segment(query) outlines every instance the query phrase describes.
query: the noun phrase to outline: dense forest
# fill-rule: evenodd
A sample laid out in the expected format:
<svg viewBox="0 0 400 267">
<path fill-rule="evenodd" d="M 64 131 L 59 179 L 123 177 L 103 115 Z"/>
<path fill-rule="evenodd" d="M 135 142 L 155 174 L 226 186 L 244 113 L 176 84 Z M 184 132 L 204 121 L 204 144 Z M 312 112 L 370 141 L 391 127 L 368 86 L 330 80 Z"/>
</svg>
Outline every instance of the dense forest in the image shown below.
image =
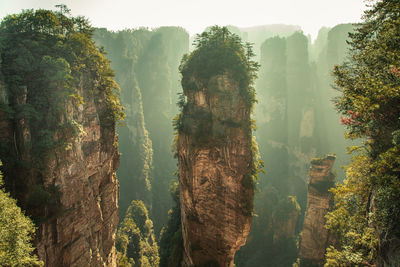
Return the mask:
<svg viewBox="0 0 400 267">
<path fill-rule="evenodd" d="M 299 26 L 278 24 L 244 28 L 233 26 L 210 26 L 202 33 L 192 37 L 183 27 L 138 28 L 115 31 L 92 27 L 85 17 L 73 17 L 65 5 L 56 6 L 57 10 L 27 10 L 3 18 L 0 25 L 0 254 L 0 266 L 150 266 L 154 267 L 205 266 L 249 267 L 262 266 L 400 266 L 400 201 L 399 167 L 400 161 L 400 91 L 400 3 L 396 0 L 380 0 L 371 4 L 360 23 L 321 28 L 315 41 L 304 34 Z"/>
</svg>

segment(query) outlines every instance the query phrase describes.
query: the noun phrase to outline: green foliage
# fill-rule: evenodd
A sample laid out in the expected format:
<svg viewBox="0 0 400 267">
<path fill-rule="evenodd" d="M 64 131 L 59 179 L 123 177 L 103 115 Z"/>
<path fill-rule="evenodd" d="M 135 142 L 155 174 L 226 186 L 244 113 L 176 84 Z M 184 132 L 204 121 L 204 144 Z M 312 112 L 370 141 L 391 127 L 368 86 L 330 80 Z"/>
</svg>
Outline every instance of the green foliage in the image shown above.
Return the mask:
<svg viewBox="0 0 400 267">
<path fill-rule="evenodd" d="M 184 91 L 184 95 L 180 95 L 178 105 L 182 112 L 173 119 L 173 124 L 176 134 L 182 133 L 192 136 L 192 146 L 224 143 L 228 142 L 230 129 L 235 128 L 242 128 L 252 140 L 250 149 L 252 154 L 250 171 L 241 180 L 242 185 L 247 189 L 254 190 L 258 179 L 258 173 L 262 171 L 263 163 L 260 159 L 257 143 L 255 139 L 252 135 L 252 130 L 256 128 L 254 121 L 234 121 L 231 119 L 221 120 L 215 117 L 209 109 L 188 103 L 184 96 L 207 87 L 209 94 L 221 94 L 223 98 L 225 92 L 220 92 L 215 80 L 211 78 L 223 74 L 228 74 L 230 79 L 238 83 L 240 96 L 244 99 L 251 111 L 256 101 L 255 95 L 254 82 L 257 77 L 256 73 L 259 68 L 259 64 L 252 59 L 255 55 L 252 49 L 252 45 L 248 43 L 243 44 L 239 36 L 230 32 L 227 27 L 222 27 L 214 26 L 196 37 L 194 42 L 195 50 L 183 57 L 179 69 L 182 75 L 181 83 Z M 243 213 L 247 216 L 252 216 L 253 212 L 253 199 L 242 199 L 244 206 Z"/>
<path fill-rule="evenodd" d="M 235 257 L 236 266 L 250 267 L 257 266 L 289 266 L 295 261 L 298 254 L 298 242 L 296 232 L 290 233 L 286 232 L 288 228 L 288 223 L 294 223 L 295 228 L 300 214 L 300 208 L 295 196 L 280 196 L 278 191 L 274 187 L 269 187 L 257 194 L 258 201 L 264 204 L 256 207 L 257 216 L 253 217 L 252 231 L 248 237 L 247 244 L 238 251 Z"/>
<path fill-rule="evenodd" d="M 104 46 L 107 55 L 116 74 L 116 79 L 121 88 L 121 100 L 126 109 L 127 118 L 124 122 L 127 127 L 118 128 L 121 157 L 121 163 L 117 173 L 120 184 L 120 217 L 122 218 L 132 199 L 142 199 L 149 208 L 157 236 L 168 219 L 168 210 L 173 206 L 168 190 L 169 177 L 176 168 L 176 160 L 173 156 L 170 145 L 173 135 L 171 121 L 176 112 L 177 92 L 180 88 L 178 68 L 182 55 L 188 51 L 189 43 L 189 34 L 181 27 L 161 27 L 153 30 L 142 28 L 112 32 L 105 29 L 95 29 L 94 38 L 98 44 Z"/>
<path fill-rule="evenodd" d="M 336 107 L 343 115 L 341 121 L 347 128 L 347 134 L 350 139 L 361 138 L 366 140 L 351 164 L 347 169 L 345 183 L 334 190 L 336 202 L 336 209 L 327 216 L 328 222 L 327 227 L 338 232 L 341 238 L 342 250 L 331 248 L 327 254 L 327 263 L 329 267 L 337 263 L 343 266 L 351 266 L 365 262 L 388 266 L 393 263 L 394 256 L 399 254 L 400 234 L 400 202 L 398 196 L 400 192 L 399 176 L 400 148 L 397 142 L 397 134 L 400 127 L 399 113 L 400 93 L 400 48 L 398 44 L 400 37 L 400 5 L 398 1 L 378 1 L 365 14 L 365 20 L 354 33 L 350 34 L 352 51 L 350 61 L 340 66 L 336 66 L 334 71 L 337 87 L 342 90 L 341 96 L 336 99 Z"/>
<path fill-rule="evenodd" d="M 242 185 L 246 188 L 254 190 L 256 190 L 256 186 L 259 181 L 259 173 L 265 173 L 264 166 L 264 161 L 262 161 L 260 155 L 257 142 L 255 136 L 252 136 L 252 143 L 251 147 L 252 157 L 252 166 L 251 171 L 242 178 Z M 254 214 L 254 204 L 252 203 L 250 208 L 249 211 L 251 211 L 250 214 Z"/>
<path fill-rule="evenodd" d="M 173 208 L 168 212 L 168 222 L 166 226 L 162 229 L 160 236 L 160 267 L 180 267 L 183 253 L 183 241 L 181 223 L 181 215 L 179 193 L 179 182 L 172 180 L 169 190 L 175 204 Z"/>
<path fill-rule="evenodd" d="M 335 185 L 334 176 L 331 181 L 322 181 L 315 183 L 309 185 L 316 189 L 321 193 L 328 193 L 329 189 L 333 188 Z"/>
<path fill-rule="evenodd" d="M 248 43 L 243 44 L 239 36 L 230 32 L 227 27 L 223 27 L 213 26 L 210 30 L 196 36 L 194 43 L 196 49 L 191 53 L 185 55 L 182 59 L 179 69 L 182 75 L 182 85 L 184 89 L 191 90 L 201 90 L 211 77 L 217 75 L 222 74 L 229 70 L 233 73 L 233 77 L 239 84 L 241 89 L 241 93 L 245 98 L 250 107 L 256 102 L 255 91 L 253 84 L 257 77 L 256 73 L 259 68 L 259 64 L 251 59 L 255 55 L 252 49 L 252 45 Z M 194 79 L 201 83 L 195 84 Z"/>
<path fill-rule="evenodd" d="M 368 177 L 370 174 L 369 166 L 371 166 L 371 159 L 366 155 L 361 155 L 353 157 L 353 161 L 346 169 L 346 179 L 343 185 L 341 183 L 331 191 L 335 194 L 335 210 L 326 215 L 327 223 L 327 228 L 339 236 L 342 245 L 342 249 L 338 250 L 332 247 L 327 252 L 327 264 L 333 264 L 335 261 L 341 264 L 348 264 L 345 266 L 353 266 L 355 259 L 359 259 L 358 265 L 363 261 L 368 262 L 373 261 L 376 254 L 376 250 L 377 240 L 374 232 L 374 228 L 371 227 L 370 222 L 375 216 L 372 214 L 366 216 L 365 211 L 365 206 L 369 200 L 370 196 L 371 185 Z M 349 259 L 347 263 L 343 260 Z"/>
<path fill-rule="evenodd" d="M 154 235 L 152 222 L 149 218 L 147 209 L 142 201 L 136 201 L 134 200 L 129 207 L 123 220 L 118 230 L 116 240 L 116 246 L 119 253 L 120 266 L 145 267 L 154 267 L 159 265 L 158 247 Z"/>
<path fill-rule="evenodd" d="M 310 162 L 312 163 L 310 164 L 319 165 L 323 165 L 323 158 L 312 158 Z"/>
<path fill-rule="evenodd" d="M 2 188 L 3 184 L 2 176 L 0 172 L 0 266 L 43 266 L 43 262 L 38 260 L 37 256 L 33 254 L 34 250 L 31 243 L 35 232 L 35 227 L 31 220 L 27 217 L 24 214 L 18 206 L 15 200 Z"/>
<path fill-rule="evenodd" d="M 69 17 L 65 7 L 59 13 L 47 10 L 26 10 L 21 13 L 5 17 L 0 24 L 0 45 L 2 49 L 1 56 L 2 60 L 1 69 L 7 91 L 10 98 L 10 108 L 16 112 L 16 117 L 28 119 L 33 128 L 38 127 L 33 132 L 33 140 L 42 140 L 41 130 L 46 131 L 45 142 L 32 142 L 33 150 L 43 156 L 48 150 L 63 144 L 63 142 L 56 144 L 52 142 L 55 131 L 54 125 L 58 125 L 57 121 L 65 111 L 65 105 L 68 100 L 68 96 L 74 96 L 76 106 L 84 103 L 80 94 L 83 86 L 91 90 L 100 97 L 104 95 L 107 112 L 102 115 L 102 122 L 110 121 L 115 122 L 124 118 L 123 108 L 118 99 L 119 88 L 113 78 L 113 73 L 101 50 L 97 48 L 91 39 L 93 30 L 86 19 L 79 17 Z"/>
</svg>

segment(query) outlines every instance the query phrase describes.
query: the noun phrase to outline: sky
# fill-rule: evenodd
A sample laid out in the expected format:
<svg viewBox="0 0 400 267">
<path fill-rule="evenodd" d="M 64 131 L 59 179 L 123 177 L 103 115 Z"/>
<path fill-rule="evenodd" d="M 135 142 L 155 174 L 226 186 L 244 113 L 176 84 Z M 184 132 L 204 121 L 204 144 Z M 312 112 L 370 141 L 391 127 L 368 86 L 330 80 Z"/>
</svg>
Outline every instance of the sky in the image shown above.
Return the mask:
<svg viewBox="0 0 400 267">
<path fill-rule="evenodd" d="M 183 26 L 191 35 L 202 32 L 209 25 L 232 25 L 240 27 L 246 27 L 270 24 L 286 24 L 299 25 L 306 34 L 311 34 L 312 40 L 316 38 L 319 29 L 324 26 L 331 27 L 341 23 L 360 22 L 363 12 L 366 8 L 364 0 L 0 0 L 0 18 L 9 14 L 18 13 L 23 9 L 38 8 L 53 9 L 56 4 L 66 4 L 74 16 L 81 15 L 87 17 L 94 27 L 106 27 L 111 30 L 116 30 L 141 27 L 155 28 L 161 26 Z"/>
</svg>

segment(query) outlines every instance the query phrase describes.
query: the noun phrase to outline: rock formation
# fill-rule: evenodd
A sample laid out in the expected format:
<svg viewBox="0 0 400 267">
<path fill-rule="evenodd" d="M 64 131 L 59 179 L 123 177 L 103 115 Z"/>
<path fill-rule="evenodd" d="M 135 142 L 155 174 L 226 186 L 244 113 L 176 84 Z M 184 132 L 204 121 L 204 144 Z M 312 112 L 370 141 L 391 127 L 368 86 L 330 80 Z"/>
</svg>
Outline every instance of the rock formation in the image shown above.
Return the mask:
<svg viewBox="0 0 400 267">
<path fill-rule="evenodd" d="M 3 86 L 0 86 L 0 157 L 3 161 L 6 187 L 14 197 L 18 199 L 18 203 L 35 222 L 38 227 L 35 244 L 40 259 L 44 261 L 45 266 L 112 266 L 116 266 L 115 236 L 118 223 L 118 183 L 115 172 L 119 164 L 119 155 L 117 147 L 116 121 L 123 117 L 118 98 L 113 91 L 118 87 L 112 77 L 112 72 L 107 61 L 91 40 L 90 27 L 87 22 L 74 20 L 53 12 L 44 10 L 33 11 L 29 10 L 15 17 L 22 17 L 18 30 L 6 27 L 2 28 L 4 38 L 1 44 L 4 48 L 1 52 L 2 61 L 0 67 Z M 29 22 L 43 23 L 43 17 L 53 17 L 52 21 L 32 30 Z M 69 33 L 63 35 L 57 32 L 60 18 L 66 26 L 61 33 Z M 24 51 L 30 56 L 28 66 L 24 60 L 28 57 L 19 51 Z M 24 40 L 24 45 L 11 45 L 20 43 Z"/>
<path fill-rule="evenodd" d="M 301 238 L 301 242 L 299 256 L 301 264 L 300 266 L 323 266 L 324 262 L 326 249 L 329 245 L 333 245 L 335 241 L 335 237 L 325 228 L 326 221 L 325 216 L 333 207 L 333 194 L 327 190 L 334 186 L 335 178 L 331 171 L 335 160 L 335 156 L 328 156 L 322 159 L 312 159 L 309 177 L 307 207 L 303 229 Z"/>
<path fill-rule="evenodd" d="M 290 239 L 295 239 L 297 235 L 296 230 L 296 226 L 297 226 L 300 214 L 300 207 L 296 200 L 296 198 L 290 195 L 285 201 L 281 201 L 277 206 L 277 208 L 273 217 L 273 230 L 272 228 L 273 234 L 273 243 L 275 246 L 281 242 L 286 241 Z"/>
<path fill-rule="evenodd" d="M 253 188 L 246 186 L 247 176 L 251 170 L 252 156 L 252 139 L 247 130 L 239 125 L 250 121 L 250 111 L 239 91 L 239 84 L 227 73 L 221 75 L 213 76 L 209 81 L 207 87 L 203 87 L 200 91 L 190 91 L 184 87 L 184 92 L 187 98 L 187 109 L 183 110 L 182 119 L 183 127 L 190 127 L 191 131 L 187 133 L 181 132 L 178 139 L 178 153 L 180 185 L 181 189 L 180 194 L 184 248 L 183 266 L 233 266 L 234 253 L 245 244 L 251 223 L 251 211 L 253 199 Z"/>
<path fill-rule="evenodd" d="M 119 163 L 119 156 L 115 145 L 116 139 L 115 128 L 102 125 L 99 118 L 102 110 L 101 105 L 95 103 L 99 100 L 90 96 L 89 92 L 82 91 L 85 103 L 76 110 L 71 102 L 64 105 L 68 112 L 65 117 L 60 117 L 60 122 L 73 118 L 83 126 L 82 131 L 87 134 L 78 142 L 74 142 L 69 150 L 57 149 L 49 153 L 46 163 L 46 172 L 43 176 L 37 168 L 33 154 L 29 149 L 28 143 L 32 134 L 29 126 L 23 118 L 15 124 L 9 122 L 7 129 L 2 127 L 0 139 L 5 143 L 14 143 L 21 153 L 28 168 L 15 169 L 13 173 L 16 180 L 26 177 L 29 183 L 33 183 L 34 179 L 41 175 L 41 183 L 31 184 L 33 191 L 31 195 L 46 195 L 49 188 L 54 188 L 60 198 L 56 200 L 52 207 L 43 207 L 46 211 L 40 211 L 40 215 L 45 217 L 52 216 L 52 218 L 39 218 L 44 221 L 40 224 L 37 236 L 38 241 L 37 246 L 39 257 L 44 261 L 46 266 L 116 266 L 115 244 L 115 234 L 118 221 L 118 184 L 115 173 Z M 62 129 L 58 129 L 53 137 L 58 140 L 63 134 Z M 3 112 L 0 116 L 3 126 L 7 121 Z M 26 201 L 25 209 L 31 207 L 31 198 Z M 22 101 L 19 105 L 25 105 Z"/>
<path fill-rule="evenodd" d="M 33 154 L 29 149 L 28 143 L 32 133 L 29 125 L 23 118 L 15 124 L 10 123 L 6 132 L 2 126 L 0 139 L 5 143 L 12 143 L 16 141 L 15 145 L 21 152 L 28 168 L 15 169 L 13 173 L 16 179 L 26 176 L 28 182 L 32 183 L 35 178 L 41 175 L 41 183 L 31 184 L 33 190 L 30 199 L 26 200 L 25 208 L 31 208 L 32 195 L 46 195 L 50 188 L 54 188 L 60 198 L 56 200 L 52 207 L 45 206 L 38 216 L 48 217 L 38 219 L 41 221 L 37 235 L 37 246 L 39 257 L 44 261 L 46 266 L 116 266 L 115 244 L 115 234 L 118 223 L 118 184 L 115 173 L 119 163 L 119 156 L 115 145 L 116 139 L 115 128 L 102 125 L 99 117 L 104 107 L 96 103 L 99 99 L 92 98 L 90 93 L 82 90 L 85 104 L 76 109 L 71 102 L 64 106 L 69 112 L 63 117 L 59 117 L 60 122 L 73 118 L 82 125 L 82 132 L 86 133 L 79 142 L 74 142 L 69 150 L 59 149 L 51 151 L 46 162 L 46 172 L 43 176 L 37 168 Z M 56 140 L 64 134 L 62 129 L 58 129 L 54 136 Z M 7 121 L 3 113 L 1 117 L 2 125 Z M 25 105 L 22 101 L 19 105 Z"/>
</svg>

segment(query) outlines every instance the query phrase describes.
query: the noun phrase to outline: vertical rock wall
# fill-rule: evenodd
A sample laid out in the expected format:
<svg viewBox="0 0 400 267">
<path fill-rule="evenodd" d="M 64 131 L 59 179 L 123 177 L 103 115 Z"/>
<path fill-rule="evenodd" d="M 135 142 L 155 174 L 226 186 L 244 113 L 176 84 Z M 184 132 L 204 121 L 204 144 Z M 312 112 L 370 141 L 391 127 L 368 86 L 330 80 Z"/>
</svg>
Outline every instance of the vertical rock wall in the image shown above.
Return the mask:
<svg viewBox="0 0 400 267">
<path fill-rule="evenodd" d="M 66 97 L 58 103 L 64 112 L 51 114 L 56 117 L 57 124 L 41 125 L 39 130 L 52 132 L 51 140 L 55 144 L 62 144 L 48 150 L 46 155 L 36 154 L 32 147 L 32 142 L 40 142 L 46 139 L 37 139 L 39 129 L 30 124 L 26 113 L 17 113 L 28 106 L 30 93 L 29 88 L 23 88 L 23 94 L 16 96 L 8 95 L 6 87 L 0 87 L 1 94 L 0 127 L 0 141 L 4 147 L 9 147 L 9 151 L 1 156 L 6 168 L 9 190 L 18 198 L 19 203 L 36 222 L 39 227 L 36 236 L 36 246 L 40 259 L 44 261 L 45 266 L 116 266 L 115 235 L 118 223 L 118 183 L 115 172 L 119 164 L 119 158 L 114 122 L 107 117 L 108 111 L 105 102 L 106 97 L 104 93 L 94 91 L 87 87 L 83 78 L 78 94 L 83 97 L 83 103 L 78 105 L 71 97 Z M 42 117 L 50 114 L 41 114 Z"/>
<path fill-rule="evenodd" d="M 252 162 L 252 154 L 251 149 L 252 143 L 251 130 L 243 125 L 250 126 L 250 109 L 239 92 L 239 85 L 229 74 L 225 73 L 211 78 L 201 90 L 197 91 L 184 90 L 188 103 L 182 114 L 183 127 L 188 129 L 179 134 L 177 151 L 179 163 L 180 195 L 184 249 L 183 266 L 232 266 L 235 253 L 245 242 L 250 231 L 253 196 L 253 186 L 246 185 Z M 193 76 L 193 82 L 197 82 Z"/>
<path fill-rule="evenodd" d="M 100 117 L 104 107 L 98 102 L 101 98 L 96 100 L 83 92 L 85 105 L 81 105 L 77 110 L 68 105 L 65 107 L 70 110 L 67 115 L 77 119 L 83 127 L 84 135 L 80 141 L 73 144 L 71 149 L 67 151 L 55 151 L 50 157 L 48 168 L 49 175 L 43 178 L 43 183 L 45 187 L 52 184 L 58 187 L 60 192 L 60 199 L 63 209 L 60 216 L 41 225 L 39 229 L 39 236 L 38 250 L 40 258 L 45 260 L 47 266 L 116 266 L 115 235 L 118 222 L 118 183 L 115 172 L 119 164 L 119 154 L 115 145 L 116 141 L 115 127 L 103 125 Z"/>
<path fill-rule="evenodd" d="M 331 171 L 335 160 L 335 156 L 328 156 L 322 159 L 315 159 L 311 161 L 310 175 L 308 187 L 307 206 L 304 224 L 302 233 L 300 249 L 300 256 L 301 266 L 324 266 L 326 248 L 334 243 L 335 239 L 333 235 L 325 228 L 326 221 L 325 216 L 333 207 L 333 194 L 328 191 L 334 184 L 335 178 Z"/>
<path fill-rule="evenodd" d="M 25 165 L 12 171 L 13 177 L 16 181 L 25 181 L 30 195 L 22 204 L 29 214 L 33 213 L 39 223 L 36 246 L 40 259 L 44 261 L 46 266 L 116 266 L 115 234 L 118 223 L 118 184 L 115 173 L 119 163 L 119 156 L 116 146 L 115 124 L 108 125 L 103 118 L 106 107 L 100 100 L 104 100 L 104 96 L 100 95 L 95 96 L 87 90 L 80 89 L 85 104 L 77 106 L 70 101 L 63 102 L 66 113 L 58 118 L 60 125 L 71 119 L 82 126 L 80 138 L 71 142 L 70 147 L 57 148 L 50 151 L 45 158 L 37 158 L 30 149 L 31 127 L 24 118 L 9 120 L 4 112 L 1 113 L 1 124 L 0 139 L 5 143 L 12 143 L 15 148 L 16 157 L 21 157 Z M 56 129 L 53 138 L 55 142 L 59 141 L 65 138 L 70 130 L 52 125 Z M 30 210 L 36 201 L 47 201 L 52 203 L 41 206 L 41 211 L 37 212 L 37 208 Z M 10 101 L 10 102 L 21 106 L 26 104 L 26 95 Z"/>
</svg>

